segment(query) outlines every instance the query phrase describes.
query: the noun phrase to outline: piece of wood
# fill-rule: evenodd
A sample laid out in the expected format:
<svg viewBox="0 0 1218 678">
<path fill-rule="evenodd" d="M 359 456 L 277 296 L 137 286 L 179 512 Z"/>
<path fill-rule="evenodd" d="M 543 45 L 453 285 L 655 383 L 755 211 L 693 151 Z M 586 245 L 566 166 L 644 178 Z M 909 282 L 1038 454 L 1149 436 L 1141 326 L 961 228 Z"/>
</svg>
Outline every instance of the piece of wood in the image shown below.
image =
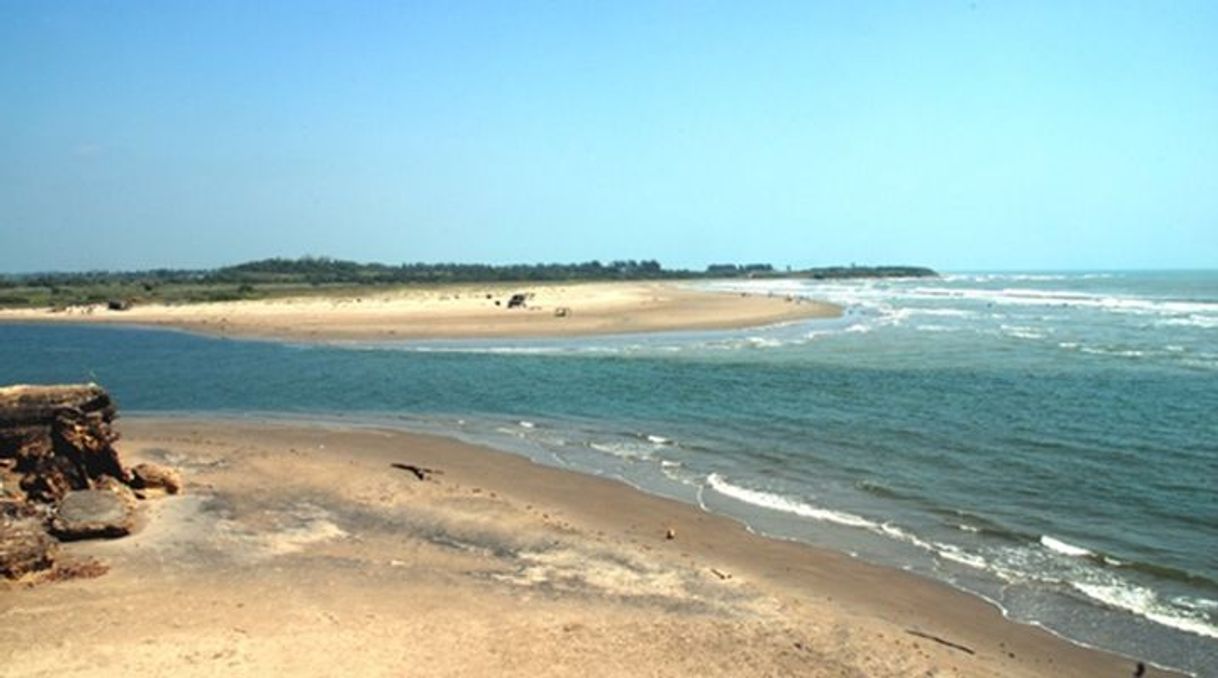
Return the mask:
<svg viewBox="0 0 1218 678">
<path fill-rule="evenodd" d="M 390 463 L 391 467 L 406 471 L 415 475 L 418 480 L 429 480 L 433 474 L 443 474 L 440 470 L 417 466 L 417 465 L 401 463 Z"/>
<path fill-rule="evenodd" d="M 971 655 L 975 654 L 974 650 L 968 647 L 945 639 L 937 636 L 914 629 L 907 629 L 906 631 L 908 634 L 923 638 L 946 646 L 955 649 L 959 650 Z"/>
</svg>

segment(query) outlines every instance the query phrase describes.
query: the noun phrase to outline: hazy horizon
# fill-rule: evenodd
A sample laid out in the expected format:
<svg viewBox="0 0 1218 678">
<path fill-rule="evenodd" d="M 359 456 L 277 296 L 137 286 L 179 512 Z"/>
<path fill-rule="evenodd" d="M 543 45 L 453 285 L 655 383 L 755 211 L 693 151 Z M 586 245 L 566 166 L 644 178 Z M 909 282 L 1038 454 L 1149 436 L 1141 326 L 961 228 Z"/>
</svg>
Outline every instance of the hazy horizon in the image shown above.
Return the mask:
<svg viewBox="0 0 1218 678">
<path fill-rule="evenodd" d="M 1153 268 L 1003 268 L 979 269 L 942 269 L 916 262 L 894 261 L 863 264 L 856 262 L 829 262 L 801 267 L 805 269 L 829 267 L 920 267 L 931 268 L 940 274 L 1011 274 L 1132 273 L 1165 273 L 1218 272 L 1218 266 L 1201 267 Z M 132 268 L 50 269 L 0 271 L 0 275 L 21 276 L 45 274 L 134 273 L 158 270 L 207 271 L 263 260 L 258 259 L 223 263 L 215 266 L 181 267 L 155 265 L 150 267 Z M 348 260 L 321 255 L 279 256 L 273 255 L 264 259 L 284 259 L 291 260 L 309 258 L 349 261 L 365 265 L 385 265 L 391 267 L 414 264 L 437 265 L 445 264 L 468 265 L 480 265 L 490 263 L 479 261 L 408 261 Z M 639 261 L 656 260 L 664 270 L 686 270 L 694 272 L 702 272 L 712 265 L 733 264 L 743 266 L 753 264 L 771 264 L 776 272 L 782 273 L 788 266 L 764 259 L 749 261 L 711 261 L 701 265 L 675 266 L 653 257 L 623 257 L 623 259 Z M 595 258 L 579 261 L 544 260 L 532 261 L 510 261 L 491 265 L 499 266 L 574 265 L 595 260 L 607 265 L 616 259 Z M 801 268 L 791 265 L 791 272 L 798 272 Z"/>
<path fill-rule="evenodd" d="M 1029 3 L 1016 6 L 964 1 L 899 6 L 775 3 L 758 6 L 673 2 L 585 6 L 520 3 L 484 5 L 293 2 L 181 4 L 0 3 L 0 272 L 199 269 L 308 253 L 358 261 L 507 263 L 655 258 L 669 268 L 701 269 L 710 263 L 771 263 L 777 267 L 908 264 L 944 271 L 1205 270 L 1218 260 L 1218 73 L 1218 5 L 1211 3 Z"/>
</svg>

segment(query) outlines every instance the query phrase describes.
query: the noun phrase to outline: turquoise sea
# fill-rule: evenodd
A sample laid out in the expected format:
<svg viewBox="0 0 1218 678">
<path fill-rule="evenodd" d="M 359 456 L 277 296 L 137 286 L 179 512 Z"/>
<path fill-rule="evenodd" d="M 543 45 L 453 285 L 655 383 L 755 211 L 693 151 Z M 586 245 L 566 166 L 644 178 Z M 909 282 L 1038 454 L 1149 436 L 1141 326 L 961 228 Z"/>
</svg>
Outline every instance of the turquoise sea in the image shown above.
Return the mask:
<svg viewBox="0 0 1218 678">
<path fill-rule="evenodd" d="M 301 417 L 438 432 L 527 455 L 539 461 L 610 476 L 744 520 L 757 532 L 825 546 L 934 577 L 988 598 L 1017 620 L 1039 624 L 1074 640 L 1205 675 L 1218 675 L 1218 272 L 956 273 L 937 279 L 835 282 L 774 280 L 700 284 L 734 293 L 797 295 L 837 302 L 847 309 L 844 317 L 739 331 L 550 340 L 308 344 L 227 340 L 145 329 L 27 325 L 0 325 L 0 383 L 96 380 L 113 391 L 124 413 L 178 412 L 243 417 Z"/>
</svg>

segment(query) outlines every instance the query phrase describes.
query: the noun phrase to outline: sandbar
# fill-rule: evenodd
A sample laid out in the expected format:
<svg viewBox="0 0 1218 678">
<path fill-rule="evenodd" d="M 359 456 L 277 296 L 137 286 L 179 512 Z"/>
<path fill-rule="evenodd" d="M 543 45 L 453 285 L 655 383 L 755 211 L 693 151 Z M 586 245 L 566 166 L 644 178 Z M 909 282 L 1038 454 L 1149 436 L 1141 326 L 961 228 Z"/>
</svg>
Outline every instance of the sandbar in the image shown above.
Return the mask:
<svg viewBox="0 0 1218 678">
<path fill-rule="evenodd" d="M 61 309 L 0 309 L 0 322 L 101 323 L 167 327 L 214 335 L 292 340 L 410 340 L 514 337 L 551 337 L 689 330 L 732 329 L 841 315 L 841 309 L 832 304 L 791 297 L 705 291 L 669 282 L 610 282 L 606 283 L 501 283 L 408 287 L 361 293 L 357 296 L 340 292 L 319 296 L 172 305 L 150 304 L 115 312 L 102 305 Z M 508 308 L 513 294 L 526 295 L 522 307 Z"/>
</svg>

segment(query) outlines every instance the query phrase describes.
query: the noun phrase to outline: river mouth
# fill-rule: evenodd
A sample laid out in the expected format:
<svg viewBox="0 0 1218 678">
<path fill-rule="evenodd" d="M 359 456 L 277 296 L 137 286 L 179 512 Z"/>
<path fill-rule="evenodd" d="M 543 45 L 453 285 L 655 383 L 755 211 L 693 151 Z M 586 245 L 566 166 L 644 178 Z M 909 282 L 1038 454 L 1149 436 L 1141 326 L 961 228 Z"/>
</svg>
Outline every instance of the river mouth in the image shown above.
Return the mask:
<svg viewBox="0 0 1218 678">
<path fill-rule="evenodd" d="M 236 341 L 124 328 L 2 326 L 4 381 L 100 381 L 116 395 L 125 412 L 303 416 L 437 432 L 592 474 L 604 475 L 744 521 L 759 533 L 816 544 L 936 578 L 994 601 L 1014 619 L 1043 625 L 1077 641 L 1200 671 L 1215 664 L 1218 564 L 1205 544 L 1218 543 L 1218 504 L 1205 479 L 1214 475 L 1218 388 L 1213 377 L 1218 341 L 1205 323 L 1214 315 L 1212 294 L 1195 292 L 1214 276 L 1175 282 L 1160 275 L 1065 275 L 1043 280 L 968 277 L 852 285 L 769 282 L 776 293 L 802 293 L 844 304 L 843 318 L 737 331 L 551 341 L 331 345 Z"/>
</svg>

